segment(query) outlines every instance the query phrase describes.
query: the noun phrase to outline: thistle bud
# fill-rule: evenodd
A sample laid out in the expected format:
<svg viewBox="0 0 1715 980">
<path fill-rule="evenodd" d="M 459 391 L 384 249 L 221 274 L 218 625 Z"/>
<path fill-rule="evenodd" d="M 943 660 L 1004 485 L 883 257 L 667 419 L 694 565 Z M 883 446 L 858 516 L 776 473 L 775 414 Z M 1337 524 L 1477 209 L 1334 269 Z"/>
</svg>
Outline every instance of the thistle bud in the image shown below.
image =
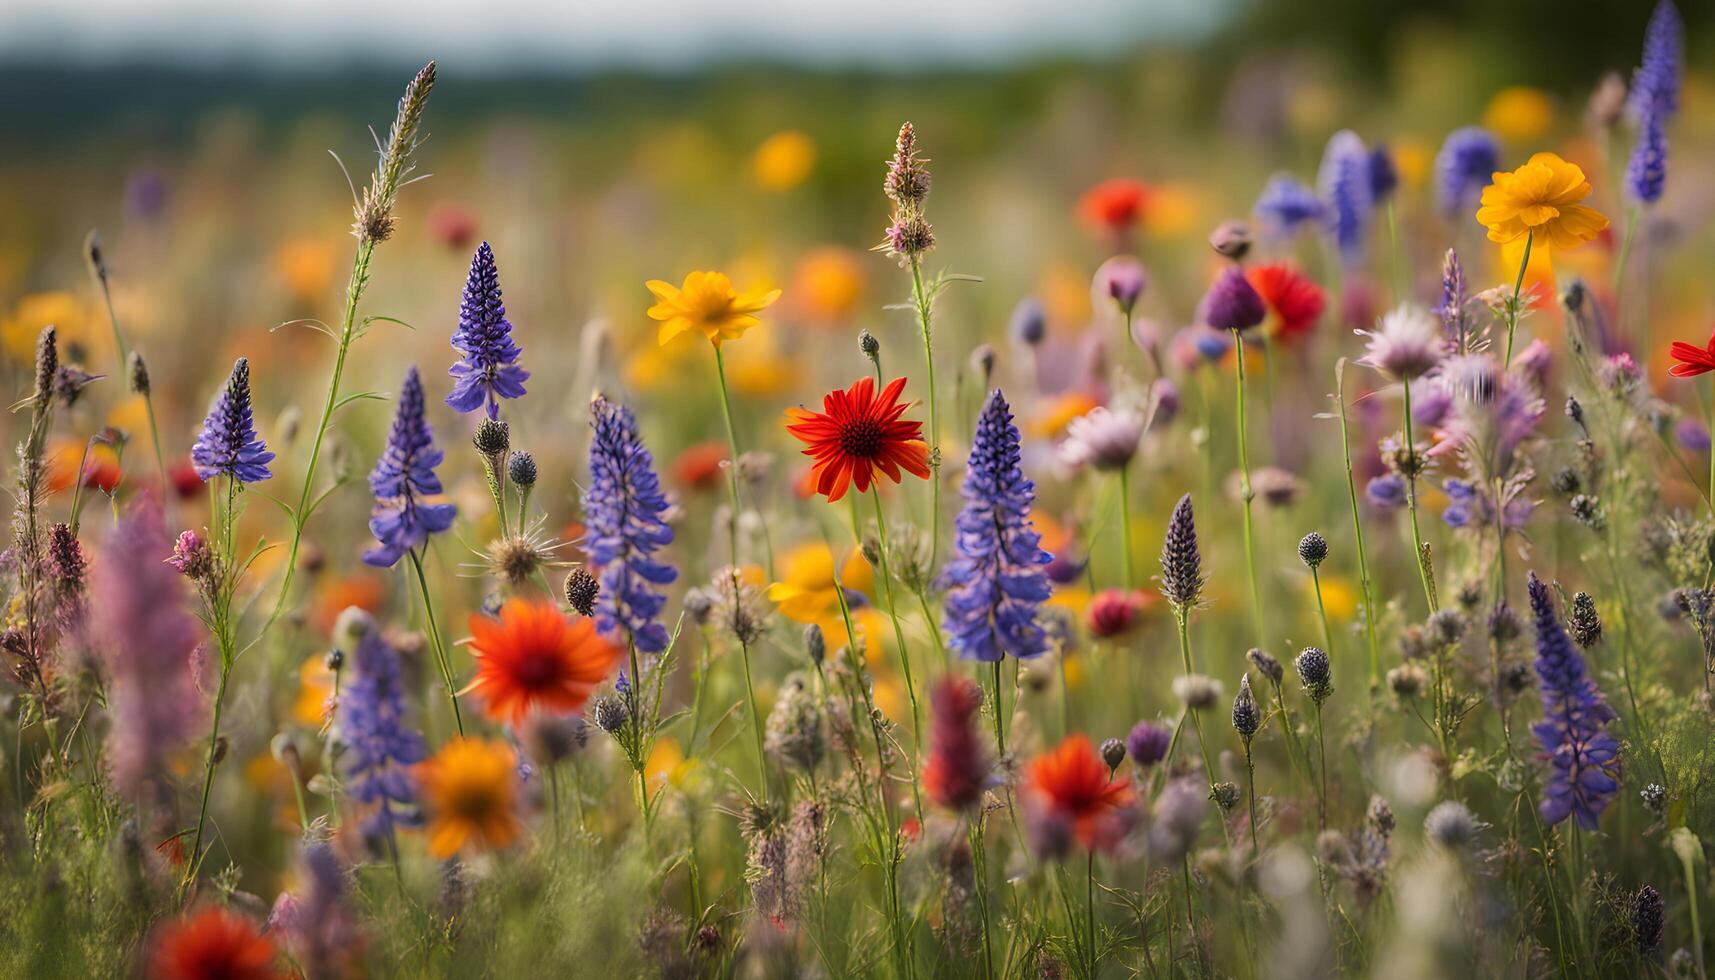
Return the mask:
<svg viewBox="0 0 1715 980">
<path fill-rule="evenodd" d="M 1253 648 L 1247 651 L 1246 657 L 1250 664 L 1275 685 L 1279 685 L 1284 680 L 1284 669 L 1280 662 L 1271 654 L 1259 648 Z"/>
<path fill-rule="evenodd" d="M 503 420 L 485 419 L 478 425 L 473 438 L 473 443 L 479 454 L 491 460 L 497 460 L 504 457 L 509 449 L 509 425 Z"/>
<path fill-rule="evenodd" d="M 1100 750 L 1101 755 L 1111 774 L 1125 761 L 1127 754 L 1126 746 L 1119 738 L 1108 738 L 1101 743 Z"/>
<path fill-rule="evenodd" d="M 1242 676 L 1239 691 L 1233 702 L 1231 716 L 1233 727 L 1248 746 L 1261 724 L 1261 714 L 1257 703 L 1253 695 L 1248 672 Z"/>
<path fill-rule="evenodd" d="M 1333 687 L 1331 671 L 1331 663 L 1327 654 L 1321 649 L 1314 647 L 1306 647 L 1295 660 L 1295 667 L 1302 685 L 1314 702 L 1319 705 L 1332 693 Z"/>
<path fill-rule="evenodd" d="M 1581 649 L 1589 650 L 1601 641 L 1603 627 L 1593 597 L 1586 592 L 1580 591 L 1574 595 L 1571 605 L 1571 614 L 1569 618 L 1569 631 Z"/>
<path fill-rule="evenodd" d="M 1312 531 L 1303 537 L 1298 546 L 1298 554 L 1302 562 L 1310 568 L 1315 569 L 1327 558 L 1329 550 L 1328 542 L 1323 535 L 1318 532 Z"/>
<path fill-rule="evenodd" d="M 571 571 L 565 579 L 564 590 L 568 605 L 580 614 L 587 617 L 594 615 L 594 605 L 600 591 L 598 580 L 585 568 L 580 567 Z"/>
<path fill-rule="evenodd" d="M 806 653 L 812 662 L 819 667 L 824 663 L 826 656 L 826 642 L 824 634 L 820 626 L 813 623 L 806 626 L 803 633 L 803 637 Z"/>
<path fill-rule="evenodd" d="M 526 488 L 533 487 L 538 477 L 537 466 L 531 453 L 520 451 L 511 453 L 508 463 L 508 476 L 511 481 L 521 487 Z"/>
</svg>

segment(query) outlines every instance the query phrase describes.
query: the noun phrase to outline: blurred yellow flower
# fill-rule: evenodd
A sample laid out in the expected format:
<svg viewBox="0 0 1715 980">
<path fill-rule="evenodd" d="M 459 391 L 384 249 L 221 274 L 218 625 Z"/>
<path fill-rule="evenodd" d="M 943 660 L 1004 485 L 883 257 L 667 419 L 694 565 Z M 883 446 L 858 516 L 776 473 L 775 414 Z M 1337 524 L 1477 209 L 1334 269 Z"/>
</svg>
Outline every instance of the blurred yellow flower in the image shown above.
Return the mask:
<svg viewBox="0 0 1715 980">
<path fill-rule="evenodd" d="M 288 241 L 279 246 L 272 258 L 275 274 L 283 286 L 301 302 L 314 302 L 325 297 L 337 270 L 341 252 L 338 240 L 306 237 Z"/>
<path fill-rule="evenodd" d="M 669 737 L 662 737 L 655 744 L 645 764 L 645 772 L 648 782 L 657 786 L 669 783 L 677 786 L 688 771 L 690 764 L 684 755 L 677 741 Z"/>
<path fill-rule="evenodd" d="M 334 673 L 327 665 L 325 654 L 316 653 L 307 658 L 299 668 L 299 692 L 292 708 L 293 720 L 304 725 L 319 728 L 323 723 L 328 700 L 333 695 Z"/>
<path fill-rule="evenodd" d="M 1331 621 L 1349 621 L 1356 615 L 1358 604 L 1358 595 L 1351 582 L 1337 576 L 1324 574 L 1320 582 L 1322 602 Z M 1308 578 L 1303 581 L 1308 603 L 1313 605 L 1315 600 L 1315 583 Z"/>
<path fill-rule="evenodd" d="M 834 578 L 834 556 L 826 543 L 805 543 L 781 555 L 777 564 L 783 579 L 768 586 L 764 597 L 775 603 L 780 614 L 795 622 L 818 625 L 822 630 L 831 651 L 851 643 L 839 605 Z M 855 547 L 841 567 L 840 580 L 846 590 L 853 624 L 863 642 L 866 660 L 874 661 L 882 654 L 883 618 L 878 610 L 868 604 L 865 596 L 874 586 L 872 570 Z"/>
<path fill-rule="evenodd" d="M 449 858 L 474 844 L 490 848 L 504 848 L 519 836 L 522 826 L 516 812 L 517 792 L 517 764 L 515 754 L 505 743 L 481 738 L 458 738 L 448 742 L 434 757 L 416 767 L 424 803 L 429 811 L 428 846 L 435 858 Z"/>
<path fill-rule="evenodd" d="M 738 349 L 727 365 L 727 377 L 735 392 L 752 397 L 765 397 L 778 395 L 791 389 L 803 376 L 802 366 L 795 360 L 782 354 L 768 332 L 764 331 L 758 339 L 762 342 L 746 344 Z"/>
<path fill-rule="evenodd" d="M 810 251 L 801 258 L 795 267 L 792 291 L 795 302 L 812 318 L 825 321 L 843 319 L 854 311 L 864 289 L 863 265 L 855 251 L 837 246 L 824 246 Z"/>
<path fill-rule="evenodd" d="M 1608 219 L 1596 210 L 1580 203 L 1592 192 L 1581 168 L 1551 152 L 1539 152 L 1512 173 L 1495 173 L 1493 182 L 1483 190 L 1477 220 L 1488 228 L 1488 239 L 1503 244 L 1530 236 L 1536 246 L 1567 250 L 1591 239 L 1608 226 Z"/>
<path fill-rule="evenodd" d="M 688 273 L 681 288 L 661 280 L 649 280 L 646 285 L 659 301 L 647 311 L 649 317 L 661 322 L 657 340 L 663 345 L 684 332 L 700 332 L 718 347 L 723 340 L 737 339 L 748 329 L 760 322 L 758 314 L 780 297 L 780 290 L 753 289 L 741 294 L 736 291 L 726 274 L 698 270 Z"/>
<path fill-rule="evenodd" d="M 1199 187 L 1185 182 L 1170 182 L 1153 186 L 1144 221 L 1145 226 L 1150 233 L 1158 237 L 1178 237 L 1203 224 Z"/>
<path fill-rule="evenodd" d="M 72 293 L 61 291 L 48 291 L 26 295 L 18 300 L 10 314 L 0 321 L 0 340 L 9 359 L 27 363 L 34 360 L 36 343 L 43 326 L 54 325 L 63 358 L 67 349 L 90 343 L 96 322 L 93 311 Z"/>
<path fill-rule="evenodd" d="M 1403 185 L 1412 188 L 1418 188 L 1423 186 L 1428 177 L 1433 164 L 1435 148 L 1423 140 L 1413 137 L 1400 139 L 1392 147 L 1395 165 Z"/>
<path fill-rule="evenodd" d="M 801 184 L 813 170 L 817 155 L 815 144 L 807 134 L 796 130 L 785 130 L 768 137 L 756 150 L 752 162 L 754 179 L 759 186 L 770 191 L 788 190 Z"/>
<path fill-rule="evenodd" d="M 1555 120 L 1555 109 L 1553 101 L 1545 92 L 1531 87 L 1515 86 L 1498 91 L 1489 103 L 1482 117 L 1482 124 L 1504 140 L 1516 143 L 1527 143 L 1539 139 L 1553 127 Z"/>
</svg>

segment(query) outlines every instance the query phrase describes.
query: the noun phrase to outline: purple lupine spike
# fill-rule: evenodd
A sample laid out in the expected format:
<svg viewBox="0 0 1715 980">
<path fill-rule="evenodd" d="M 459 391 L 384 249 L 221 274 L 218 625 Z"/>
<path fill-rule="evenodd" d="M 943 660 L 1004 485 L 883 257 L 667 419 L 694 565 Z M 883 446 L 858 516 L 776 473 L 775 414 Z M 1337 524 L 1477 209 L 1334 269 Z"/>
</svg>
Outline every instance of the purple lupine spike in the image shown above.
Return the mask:
<svg viewBox="0 0 1715 980">
<path fill-rule="evenodd" d="M 114 787 L 122 797 L 134 797 L 146 788 L 163 804 L 172 799 L 172 756 L 192 741 L 201 729 L 207 700 L 195 676 L 195 653 L 204 634 L 190 607 L 181 575 L 160 559 L 171 547 L 157 503 L 146 499 L 133 506 L 119 519 L 98 555 L 90 580 L 91 595 L 99 598 L 90 604 L 85 639 L 103 665 L 111 724 L 107 751 Z"/>
<path fill-rule="evenodd" d="M 444 453 L 433 445 L 433 433 L 426 420 L 424 394 L 417 367 L 409 367 L 401 388 L 397 412 L 386 447 L 370 475 L 369 484 L 376 501 L 368 527 L 380 545 L 365 552 L 362 560 L 375 567 L 393 567 L 406 552 L 423 546 L 431 534 L 448 530 L 457 514 L 455 504 L 424 504 L 424 498 L 442 493 L 442 485 L 434 470 L 443 461 Z"/>
<path fill-rule="evenodd" d="M 1483 188 L 1491 182 L 1494 172 L 1500 168 L 1500 148 L 1497 139 L 1488 131 L 1480 127 L 1470 126 L 1454 130 L 1446 138 L 1436 157 L 1434 167 L 1438 200 L 1443 213 L 1449 217 L 1460 217 L 1476 203 Z"/>
<path fill-rule="evenodd" d="M 1307 223 L 1323 220 L 1326 210 L 1324 203 L 1314 190 L 1292 175 L 1281 173 L 1270 177 L 1253 208 L 1265 232 L 1275 237 L 1285 237 Z"/>
<path fill-rule="evenodd" d="M 1354 265 L 1362 259 L 1365 238 L 1374 201 L 1372 190 L 1370 154 L 1357 134 L 1349 130 L 1342 130 L 1331 137 L 1325 149 L 1318 175 L 1318 189 L 1327 207 L 1325 224 L 1346 265 Z"/>
<path fill-rule="evenodd" d="M 1653 116 L 1668 117 L 1678 110 L 1683 64 L 1684 29 L 1683 22 L 1672 0 L 1659 0 L 1646 29 L 1641 64 L 1635 73 L 1628 97 L 1628 106 L 1634 117 L 1641 121 Z"/>
<path fill-rule="evenodd" d="M 396 828 L 418 826 L 421 818 L 416 809 L 417 789 L 410 768 L 428 756 L 422 735 L 406 723 L 403 679 L 398 655 L 381 635 L 380 626 L 366 616 L 360 625 L 361 635 L 352 658 L 352 676 L 342 695 L 339 706 L 340 732 L 351 752 L 347 768 L 347 788 L 350 798 L 362 806 L 375 808 L 362 822 L 363 835 L 377 841 L 390 840 Z"/>
<path fill-rule="evenodd" d="M 1392 154 L 1386 145 L 1379 143 L 1370 149 L 1367 170 L 1371 199 L 1374 204 L 1383 204 L 1397 188 L 1400 180 L 1398 170 Z"/>
<path fill-rule="evenodd" d="M 1584 660 L 1558 621 L 1548 587 L 1531 571 L 1527 582 L 1536 629 L 1538 654 L 1534 665 L 1540 681 L 1544 720 L 1531 727 L 1550 761 L 1551 771 L 1539 809 L 1544 820 L 1552 826 L 1572 816 L 1584 830 L 1597 830 L 1600 815 L 1619 790 L 1619 743 L 1607 730 L 1607 724 L 1616 716 L 1586 672 Z"/>
<path fill-rule="evenodd" d="M 474 253 L 461 302 L 458 323 L 450 343 L 465 356 L 448 370 L 456 381 L 445 403 L 461 413 L 468 413 L 486 405 L 488 419 L 498 418 L 499 398 L 518 398 L 526 393 L 523 383 L 530 374 L 516 363 L 522 352 L 512 336 L 512 325 L 506 317 L 495 259 L 489 243 L 484 241 Z"/>
<path fill-rule="evenodd" d="M 1052 590 L 1043 567 L 1053 559 L 1043 548 L 1030 516 L 1036 488 L 1021 470 L 1020 435 L 1001 389 L 993 390 L 987 400 L 973 436 L 962 491 L 966 504 L 956 520 L 956 555 L 941 577 L 949 587 L 944 622 L 950 646 L 966 659 L 995 663 L 1008 654 L 1021 659 L 1033 658 L 1047 651 L 1047 637 L 1036 615 Z"/>
<path fill-rule="evenodd" d="M 191 452 L 192 461 L 197 474 L 205 482 L 219 475 L 225 475 L 243 484 L 263 482 L 273 475 L 267 465 L 275 456 L 255 433 L 248 358 L 239 357 L 226 384 L 215 397 Z"/>
<path fill-rule="evenodd" d="M 597 570 L 600 587 L 595 616 L 598 629 L 617 641 L 631 640 L 640 652 L 655 653 L 666 648 L 669 638 L 666 627 L 657 620 L 666 598 L 652 587 L 674 582 L 677 570 L 653 557 L 657 551 L 673 541 L 673 532 L 661 516 L 668 506 L 650 453 L 639 437 L 634 416 L 630 410 L 598 398 L 591 406 L 594 433 L 590 448 L 590 483 L 583 497 L 587 532 L 585 548 L 590 565 Z"/>
</svg>

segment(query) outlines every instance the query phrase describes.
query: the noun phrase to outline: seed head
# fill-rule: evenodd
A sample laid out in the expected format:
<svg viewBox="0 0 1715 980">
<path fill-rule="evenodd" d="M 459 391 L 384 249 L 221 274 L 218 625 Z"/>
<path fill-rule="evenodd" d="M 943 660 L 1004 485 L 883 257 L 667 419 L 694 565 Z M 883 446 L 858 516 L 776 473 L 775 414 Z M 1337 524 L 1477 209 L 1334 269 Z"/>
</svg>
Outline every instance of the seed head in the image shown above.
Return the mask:
<svg viewBox="0 0 1715 980">
<path fill-rule="evenodd" d="M 859 345 L 861 353 L 873 362 L 878 363 L 881 346 L 879 341 L 869 330 L 865 329 L 860 332 Z"/>
<path fill-rule="evenodd" d="M 1333 691 L 1330 661 L 1325 651 L 1315 647 L 1306 647 L 1295 660 L 1295 667 L 1301 682 L 1305 690 L 1316 704 L 1320 705 Z"/>
<path fill-rule="evenodd" d="M 595 699 L 591 712 L 597 726 L 609 734 L 619 733 L 629 722 L 629 712 L 623 700 L 617 697 L 605 695 Z"/>
<path fill-rule="evenodd" d="M 565 580 L 564 587 L 565 596 L 569 606 L 583 616 L 594 616 L 594 603 L 601 592 L 598 580 L 585 567 L 578 567 L 570 572 Z"/>
<path fill-rule="evenodd" d="M 527 452 L 518 451 L 511 453 L 508 463 L 508 475 L 510 480 L 521 487 L 528 488 L 533 486 L 538 476 L 537 466 L 531 454 Z"/>
<path fill-rule="evenodd" d="M 1482 821 L 1463 803 L 1453 800 L 1440 802 L 1425 816 L 1424 831 L 1429 840 L 1441 848 L 1452 851 L 1460 850 L 1475 842 L 1476 838 L 1489 825 Z"/>
<path fill-rule="evenodd" d="M 1386 680 L 1389 687 L 1396 695 L 1403 699 L 1410 699 L 1419 695 L 1428 681 L 1428 676 L 1425 670 L 1415 664 L 1405 664 L 1387 671 Z"/>
<path fill-rule="evenodd" d="M 1261 724 L 1261 716 L 1258 704 L 1253 696 L 1248 672 L 1242 676 L 1239 691 L 1233 702 L 1231 715 L 1233 727 L 1248 746 Z"/>
<path fill-rule="evenodd" d="M 1210 789 L 1209 798 L 1217 803 L 1224 812 L 1231 812 L 1238 804 L 1240 797 L 1240 790 L 1236 784 L 1229 781 L 1222 781 L 1213 784 Z"/>
<path fill-rule="evenodd" d="M 820 626 L 812 622 L 804 628 L 803 637 L 806 653 L 813 664 L 819 666 L 825 662 L 826 656 L 826 642 L 824 634 Z"/>
<path fill-rule="evenodd" d="M 1223 691 L 1221 683 L 1215 679 L 1202 674 L 1188 673 L 1175 678 L 1172 683 L 1172 688 L 1176 696 L 1191 710 L 1204 710 L 1214 707 L 1222 697 Z"/>
<path fill-rule="evenodd" d="M 1593 597 L 1586 592 L 1580 591 L 1573 596 L 1568 626 L 1569 631 L 1580 648 L 1589 650 L 1600 642 L 1602 637 L 1602 624 Z"/>
<path fill-rule="evenodd" d="M 1312 569 L 1316 568 L 1328 557 L 1328 543 L 1324 536 L 1318 532 L 1312 531 L 1303 537 L 1298 546 L 1298 554 L 1302 562 Z"/>
<path fill-rule="evenodd" d="M 1191 497 L 1188 493 L 1180 498 L 1172 513 L 1164 540 L 1161 559 L 1162 571 L 1162 595 L 1170 601 L 1181 616 L 1198 603 L 1204 582 L 1201 572 L 1200 556 Z"/>
<path fill-rule="evenodd" d="M 509 449 L 509 425 L 505 421 L 485 418 L 479 423 L 473 438 L 473 443 L 480 455 L 492 460 L 498 460 L 505 457 Z"/>
<path fill-rule="evenodd" d="M 1631 902 L 1630 921 L 1634 941 L 1639 952 L 1647 954 L 1658 948 L 1662 941 L 1665 923 L 1665 908 L 1663 898 L 1655 888 L 1648 884 L 1642 884 Z"/>
<path fill-rule="evenodd" d="M 147 397 L 151 392 L 150 377 L 143 357 L 139 351 L 133 350 L 129 356 L 127 368 L 129 388 L 132 392 Z"/>
<path fill-rule="evenodd" d="M 43 328 L 38 337 L 35 361 L 35 383 L 32 402 L 39 409 L 49 405 L 53 395 L 55 378 L 58 372 L 59 362 L 57 346 L 57 330 L 52 324 Z"/>
<path fill-rule="evenodd" d="M 1271 654 L 1259 648 L 1253 648 L 1247 651 L 1246 658 L 1250 664 L 1275 685 L 1279 685 L 1284 677 L 1284 669 L 1280 662 Z"/>
<path fill-rule="evenodd" d="M 1118 768 L 1125 761 L 1127 753 L 1125 744 L 1117 738 L 1108 738 L 1101 743 L 1100 750 L 1101 756 L 1111 773 Z"/>
</svg>

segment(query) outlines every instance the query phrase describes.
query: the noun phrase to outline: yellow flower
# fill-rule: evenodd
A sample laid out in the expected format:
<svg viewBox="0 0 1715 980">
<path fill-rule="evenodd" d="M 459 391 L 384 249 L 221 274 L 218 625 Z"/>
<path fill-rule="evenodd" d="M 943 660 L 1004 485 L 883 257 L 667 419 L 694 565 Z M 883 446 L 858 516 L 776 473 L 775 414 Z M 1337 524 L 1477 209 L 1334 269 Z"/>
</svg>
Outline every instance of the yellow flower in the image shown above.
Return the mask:
<svg viewBox="0 0 1715 980">
<path fill-rule="evenodd" d="M 816 160 L 816 147 L 810 137 L 801 131 L 787 130 L 771 135 L 756 150 L 753 161 L 753 172 L 757 184 L 765 190 L 776 191 L 788 190 L 802 183 L 810 175 Z"/>
<path fill-rule="evenodd" d="M 0 334 L 6 355 L 17 362 L 28 363 L 33 362 L 38 337 L 44 326 L 55 325 L 62 359 L 74 348 L 87 345 L 97 337 L 96 318 L 92 310 L 72 293 L 61 291 L 49 291 L 26 295 L 19 299 L 9 316 L 0 319 Z"/>
<path fill-rule="evenodd" d="M 325 654 L 314 654 L 305 660 L 299 670 L 300 688 L 292 710 L 294 720 L 306 726 L 320 727 L 324 722 L 329 700 L 334 690 L 334 674 L 327 664 Z"/>
<path fill-rule="evenodd" d="M 1514 143 L 1526 143 L 1538 139 L 1548 132 L 1554 125 L 1555 110 L 1553 100 L 1540 89 L 1520 86 L 1503 89 L 1492 98 L 1483 115 L 1482 124 L 1504 140 Z"/>
<path fill-rule="evenodd" d="M 418 776 L 424 802 L 431 814 L 428 829 L 430 852 L 437 858 L 448 858 L 473 844 L 494 848 L 504 848 L 519 836 L 522 827 L 516 812 L 517 782 L 516 757 L 504 743 L 478 738 L 461 738 L 448 742 L 434 757 L 418 766 Z"/>
<path fill-rule="evenodd" d="M 794 273 L 794 296 L 811 316 L 825 320 L 840 320 L 854 312 L 864 289 L 863 266 L 855 252 L 838 246 L 825 246 L 806 253 L 797 264 Z"/>
<path fill-rule="evenodd" d="M 849 644 L 850 640 L 839 605 L 834 576 L 834 555 L 825 543 L 808 543 L 796 547 L 779 558 L 782 580 L 769 585 L 764 594 L 786 618 L 798 623 L 818 625 L 822 630 L 830 650 Z M 880 656 L 883 618 L 873 606 L 862 604 L 850 609 L 854 627 L 863 641 L 866 659 L 873 660 Z M 839 581 L 853 598 L 873 589 L 873 572 L 855 548 L 841 567 Z"/>
<path fill-rule="evenodd" d="M 778 299 L 781 290 L 753 289 L 741 294 L 736 291 L 727 275 L 716 272 L 694 271 L 687 275 L 681 288 L 660 280 L 649 280 L 646 285 L 659 301 L 646 312 L 650 317 L 661 322 L 658 338 L 660 344 L 665 345 L 680 334 L 691 331 L 702 332 L 716 347 L 724 340 L 737 339 L 748 329 L 760 322 L 758 314 Z"/>
<path fill-rule="evenodd" d="M 1487 229 L 1490 241 L 1505 244 L 1529 235 L 1536 246 L 1567 250 L 1593 238 L 1609 225 L 1608 219 L 1593 208 L 1580 204 L 1592 190 L 1581 169 L 1552 152 L 1535 153 L 1526 164 L 1509 173 L 1494 173 L 1492 183 L 1484 189 L 1476 217 Z"/>
</svg>

